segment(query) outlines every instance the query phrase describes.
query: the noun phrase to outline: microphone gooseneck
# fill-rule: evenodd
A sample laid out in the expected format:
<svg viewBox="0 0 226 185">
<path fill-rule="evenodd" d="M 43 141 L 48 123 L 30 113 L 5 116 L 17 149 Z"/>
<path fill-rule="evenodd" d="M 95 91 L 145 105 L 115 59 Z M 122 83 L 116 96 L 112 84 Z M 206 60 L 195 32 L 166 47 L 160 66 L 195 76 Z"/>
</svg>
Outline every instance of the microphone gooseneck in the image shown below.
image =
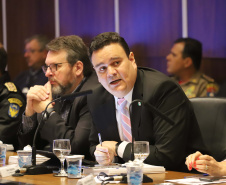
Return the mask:
<svg viewBox="0 0 226 185">
<path fill-rule="evenodd" d="M 162 119 L 169 123 L 170 125 L 174 125 L 176 123 L 173 120 L 168 117 L 163 113 L 160 111 L 155 107 L 149 103 L 143 103 L 143 101 L 138 99 L 134 99 L 136 100 L 133 100 L 129 106 L 129 110 L 130 118 L 131 120 L 132 112 L 132 107 L 134 103 L 138 103 L 138 106 L 145 106 L 143 107 L 147 106 L 151 111 L 153 113 L 158 116 Z M 131 124 L 131 128 L 132 140 L 131 155 L 131 160 L 134 160 L 134 139 L 133 134 L 132 121 Z"/>
<path fill-rule="evenodd" d="M 138 103 L 138 106 L 142 106 L 142 100 L 136 99 L 134 100 L 133 100 L 129 106 L 129 110 L 130 118 L 131 120 L 132 112 L 132 106 L 134 103 Z M 134 139 L 133 134 L 132 121 L 131 124 L 131 128 L 132 142 L 131 153 L 131 157 L 130 157 L 132 161 L 133 161 L 135 157 L 134 156 Z"/>
<path fill-rule="evenodd" d="M 48 106 L 54 102 L 57 101 L 68 99 L 74 99 L 75 97 L 84 96 L 92 93 L 92 90 L 89 90 L 85 91 L 77 92 L 75 93 L 63 96 L 60 97 L 55 99 L 48 103 L 42 115 L 39 123 L 35 132 L 33 140 L 32 151 L 32 166 L 29 166 L 27 170 L 29 174 L 41 174 L 49 172 L 51 169 L 47 169 L 47 167 L 45 166 L 36 166 L 36 141 L 37 135 L 39 131 L 43 121 L 44 115 L 46 114 Z"/>
</svg>

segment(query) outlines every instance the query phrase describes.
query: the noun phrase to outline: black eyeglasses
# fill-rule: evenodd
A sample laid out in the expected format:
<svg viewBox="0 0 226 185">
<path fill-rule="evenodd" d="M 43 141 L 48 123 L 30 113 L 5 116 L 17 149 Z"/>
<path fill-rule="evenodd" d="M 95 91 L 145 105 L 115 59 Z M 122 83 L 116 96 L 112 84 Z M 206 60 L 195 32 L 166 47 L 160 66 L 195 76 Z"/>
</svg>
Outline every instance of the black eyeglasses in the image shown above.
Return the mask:
<svg viewBox="0 0 226 185">
<path fill-rule="evenodd" d="M 48 65 L 43 65 L 42 68 L 43 72 L 46 73 L 48 68 L 49 67 L 52 73 L 55 73 L 57 70 L 58 65 L 61 64 L 69 63 L 70 62 L 66 62 L 62 63 L 56 63 Z"/>
<path fill-rule="evenodd" d="M 26 50 L 25 48 L 24 53 L 32 53 L 32 54 L 36 52 L 40 52 L 44 50 L 40 49 L 28 49 Z"/>
</svg>

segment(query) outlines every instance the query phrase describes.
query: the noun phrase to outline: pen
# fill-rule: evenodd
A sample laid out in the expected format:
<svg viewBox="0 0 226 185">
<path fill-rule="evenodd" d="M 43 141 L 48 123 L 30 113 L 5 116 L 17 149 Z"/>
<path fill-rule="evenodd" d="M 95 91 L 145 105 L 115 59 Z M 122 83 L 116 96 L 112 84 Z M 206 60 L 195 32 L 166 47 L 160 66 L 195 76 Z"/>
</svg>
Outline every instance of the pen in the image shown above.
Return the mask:
<svg viewBox="0 0 226 185">
<path fill-rule="evenodd" d="M 190 176 L 186 176 L 183 178 L 191 178 L 196 177 L 209 176 L 208 174 L 197 174 L 199 175 Z"/>
<path fill-rule="evenodd" d="M 98 133 L 99 142 L 102 147 L 102 142 L 101 135 L 102 134 Z"/>
</svg>

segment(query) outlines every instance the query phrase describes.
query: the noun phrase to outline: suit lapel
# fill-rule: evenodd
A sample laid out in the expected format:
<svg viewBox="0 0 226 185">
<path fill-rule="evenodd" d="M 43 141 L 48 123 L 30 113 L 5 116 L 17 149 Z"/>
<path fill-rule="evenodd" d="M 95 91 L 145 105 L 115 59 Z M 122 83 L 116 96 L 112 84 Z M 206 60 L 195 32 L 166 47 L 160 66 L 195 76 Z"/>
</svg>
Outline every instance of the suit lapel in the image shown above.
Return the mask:
<svg viewBox="0 0 226 185">
<path fill-rule="evenodd" d="M 101 133 L 101 136 L 103 140 L 111 140 L 120 141 L 117 124 L 116 117 L 116 111 L 114 97 L 110 93 L 105 90 L 101 90 L 97 92 L 98 96 L 94 96 L 95 98 L 94 102 L 95 101 L 99 103 L 94 107 L 92 107 L 94 114 L 92 115 L 94 123 L 96 126 L 97 131 Z M 100 88 L 103 89 L 103 87 Z M 101 97 L 100 95 L 101 93 Z"/>
</svg>

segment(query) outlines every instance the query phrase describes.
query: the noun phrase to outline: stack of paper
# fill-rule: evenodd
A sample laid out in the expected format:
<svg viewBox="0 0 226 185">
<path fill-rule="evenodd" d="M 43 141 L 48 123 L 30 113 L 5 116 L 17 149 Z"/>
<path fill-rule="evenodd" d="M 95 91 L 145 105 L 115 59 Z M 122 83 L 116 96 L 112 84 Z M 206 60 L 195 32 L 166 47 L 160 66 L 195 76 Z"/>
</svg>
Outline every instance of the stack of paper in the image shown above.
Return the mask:
<svg viewBox="0 0 226 185">
<path fill-rule="evenodd" d="M 127 170 L 125 166 L 123 165 L 114 165 L 112 166 L 106 166 L 88 167 L 84 167 L 83 172 L 85 174 L 90 174 L 97 175 L 101 172 L 105 172 L 108 175 L 115 175 L 123 173 L 127 173 Z M 144 174 L 155 173 L 165 173 L 165 168 L 162 166 L 156 166 L 152 165 L 144 164 L 143 171 Z"/>
<path fill-rule="evenodd" d="M 39 164 L 40 164 L 50 159 L 51 158 L 48 158 L 44 156 L 37 154 L 36 157 L 36 163 Z M 9 164 L 18 164 L 18 156 L 9 156 L 8 163 Z"/>
</svg>

